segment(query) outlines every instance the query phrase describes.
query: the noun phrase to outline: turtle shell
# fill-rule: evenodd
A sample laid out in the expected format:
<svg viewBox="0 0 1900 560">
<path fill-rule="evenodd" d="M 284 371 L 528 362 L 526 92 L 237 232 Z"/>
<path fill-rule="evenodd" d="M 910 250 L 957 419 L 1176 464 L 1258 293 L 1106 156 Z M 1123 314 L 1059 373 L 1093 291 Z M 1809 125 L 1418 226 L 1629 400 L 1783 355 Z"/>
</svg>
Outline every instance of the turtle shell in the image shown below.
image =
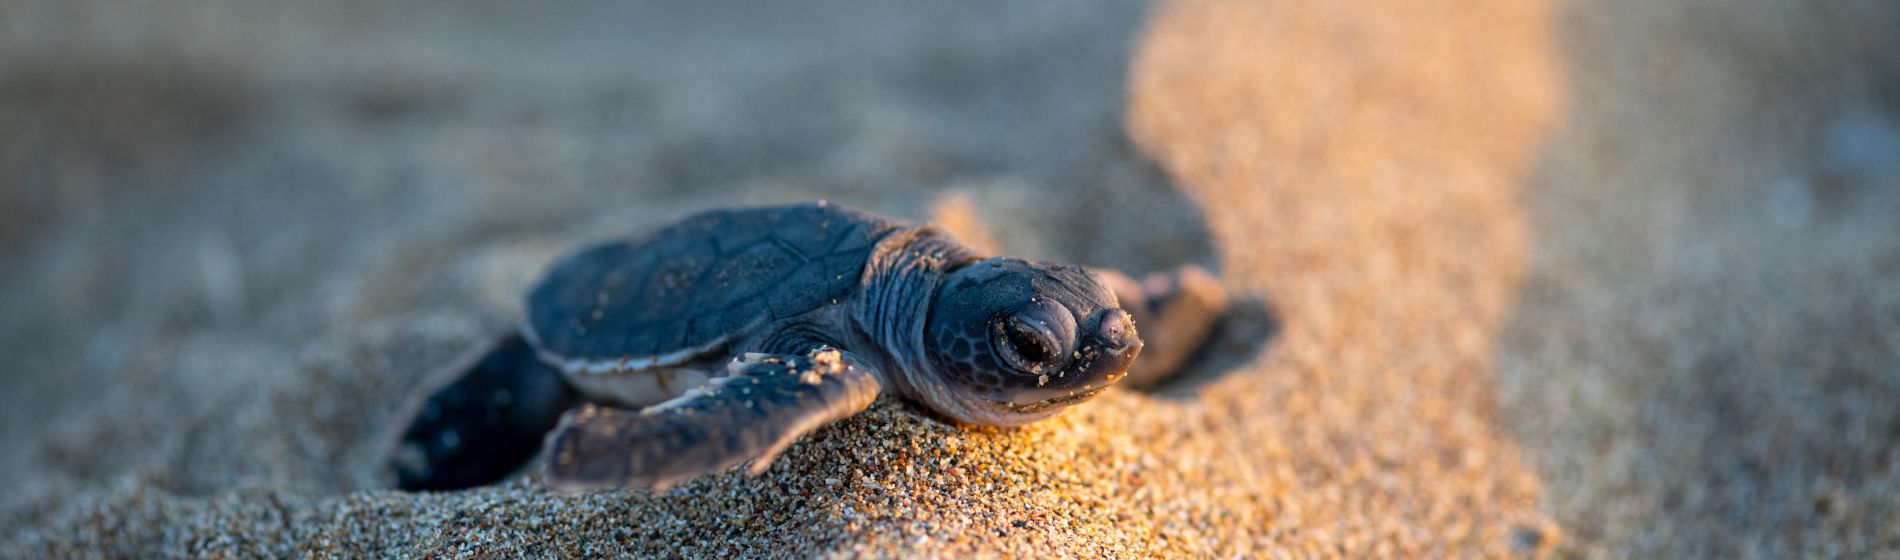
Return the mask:
<svg viewBox="0 0 1900 560">
<path fill-rule="evenodd" d="M 545 359 L 571 373 L 599 373 L 678 364 L 714 351 L 732 338 L 780 319 L 796 316 L 847 297 L 860 286 L 862 272 L 877 242 L 903 224 L 821 202 L 800 205 L 707 211 L 640 238 L 604 243 L 578 251 L 555 264 L 528 296 L 524 332 Z"/>
</svg>

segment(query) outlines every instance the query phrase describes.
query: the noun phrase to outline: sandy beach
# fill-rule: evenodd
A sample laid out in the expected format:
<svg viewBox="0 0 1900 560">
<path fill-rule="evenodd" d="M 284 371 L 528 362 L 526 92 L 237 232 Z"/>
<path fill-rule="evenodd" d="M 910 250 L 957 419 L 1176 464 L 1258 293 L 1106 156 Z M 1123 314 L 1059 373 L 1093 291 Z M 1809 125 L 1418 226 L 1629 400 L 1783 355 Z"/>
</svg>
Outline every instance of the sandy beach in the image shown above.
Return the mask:
<svg viewBox="0 0 1900 560">
<path fill-rule="evenodd" d="M 0 378 L 0 558 L 495 557 L 1900 557 L 1900 49 L 1900 8 L 1883 3 L 1704 2 L 1245 3 L 1212 1 L 886 4 L 851 0 L 748 7 L 694 2 L 434 5 L 352 1 L 298 4 L 195 0 L 162 6 L 0 2 L 0 348 L 10 359 Z M 987 234 L 1004 253 L 1147 273 L 1195 262 L 1215 271 L 1237 305 L 1179 378 L 1148 391 L 1116 390 L 1052 419 L 1018 429 L 958 428 L 893 398 L 797 443 L 760 477 L 722 472 L 668 491 L 552 495 L 528 477 L 449 494 L 393 491 L 383 469 L 402 407 L 434 374 L 517 321 L 521 294 L 551 260 L 587 242 L 649 230 L 703 208 L 816 199 Z"/>
</svg>

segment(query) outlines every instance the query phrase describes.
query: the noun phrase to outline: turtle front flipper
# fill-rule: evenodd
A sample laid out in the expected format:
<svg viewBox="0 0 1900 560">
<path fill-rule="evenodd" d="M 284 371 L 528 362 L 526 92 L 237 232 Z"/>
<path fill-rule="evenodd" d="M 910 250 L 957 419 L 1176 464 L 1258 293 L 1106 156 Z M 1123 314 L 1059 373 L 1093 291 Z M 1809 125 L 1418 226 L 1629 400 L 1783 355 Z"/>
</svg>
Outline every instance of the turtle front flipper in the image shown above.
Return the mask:
<svg viewBox="0 0 1900 560">
<path fill-rule="evenodd" d="M 1171 375 L 1184 366 L 1193 353 L 1205 344 L 1228 305 L 1227 293 L 1217 280 L 1201 266 L 1185 265 L 1170 272 L 1151 274 L 1139 281 L 1112 270 L 1096 271 L 1116 294 L 1122 308 L 1131 315 L 1145 342 L 1145 349 L 1129 370 L 1122 384 L 1134 388 L 1147 387 Z"/>
<path fill-rule="evenodd" d="M 729 365 L 729 374 L 665 403 L 637 411 L 588 405 L 567 414 L 546 441 L 544 483 L 555 491 L 569 493 L 621 486 L 661 490 L 688 479 L 750 460 L 753 475 L 762 472 L 781 451 L 806 433 L 864 410 L 874 401 L 881 384 L 869 368 L 851 355 L 825 347 L 804 355 L 749 354 Z"/>
</svg>

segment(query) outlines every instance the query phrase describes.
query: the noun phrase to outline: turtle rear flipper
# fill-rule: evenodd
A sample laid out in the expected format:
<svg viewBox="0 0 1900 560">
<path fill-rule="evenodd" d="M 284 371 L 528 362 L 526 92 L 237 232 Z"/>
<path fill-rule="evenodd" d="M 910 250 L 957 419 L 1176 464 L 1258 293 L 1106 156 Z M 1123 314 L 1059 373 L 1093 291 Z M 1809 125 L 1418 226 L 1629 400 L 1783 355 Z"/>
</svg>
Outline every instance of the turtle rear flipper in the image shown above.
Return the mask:
<svg viewBox="0 0 1900 560">
<path fill-rule="evenodd" d="M 533 459 L 544 434 L 557 424 L 562 413 L 581 401 L 579 395 L 564 382 L 559 371 L 541 362 L 520 335 L 509 335 L 496 343 L 450 382 L 428 396 L 416 409 L 392 461 L 399 488 L 406 490 L 455 490 L 497 482 Z"/>
<path fill-rule="evenodd" d="M 555 491 L 569 493 L 622 486 L 660 490 L 684 480 L 750 460 L 753 475 L 764 471 L 776 456 L 798 438 L 826 424 L 854 415 L 873 403 L 881 384 L 865 365 L 846 353 L 827 348 L 804 355 L 750 354 L 730 365 L 730 374 L 665 403 L 637 411 L 587 405 L 563 418 L 559 427 L 547 437 L 544 482 Z"/>
</svg>

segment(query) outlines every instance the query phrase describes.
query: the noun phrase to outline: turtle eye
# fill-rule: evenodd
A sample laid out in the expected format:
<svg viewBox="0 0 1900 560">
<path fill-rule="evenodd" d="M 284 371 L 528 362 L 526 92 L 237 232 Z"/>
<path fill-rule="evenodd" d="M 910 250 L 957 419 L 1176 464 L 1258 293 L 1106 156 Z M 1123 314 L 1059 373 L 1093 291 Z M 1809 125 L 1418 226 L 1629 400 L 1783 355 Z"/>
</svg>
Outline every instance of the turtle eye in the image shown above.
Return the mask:
<svg viewBox="0 0 1900 560">
<path fill-rule="evenodd" d="M 1050 368 L 1055 358 L 1059 357 L 1060 346 L 1046 327 L 1020 317 L 1012 317 L 1002 322 L 998 338 L 999 354 L 1012 368 L 1024 373 L 1039 374 Z"/>
</svg>

